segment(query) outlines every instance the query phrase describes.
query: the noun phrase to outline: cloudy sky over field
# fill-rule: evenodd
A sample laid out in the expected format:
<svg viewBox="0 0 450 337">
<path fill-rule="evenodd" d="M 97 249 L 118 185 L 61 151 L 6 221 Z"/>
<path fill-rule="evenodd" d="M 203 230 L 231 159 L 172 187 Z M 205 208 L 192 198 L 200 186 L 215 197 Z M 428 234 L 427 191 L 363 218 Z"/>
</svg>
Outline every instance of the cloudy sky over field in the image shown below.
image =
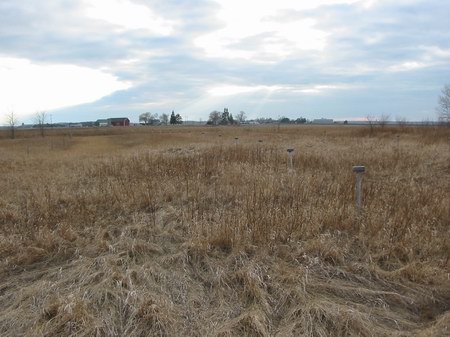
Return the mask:
<svg viewBox="0 0 450 337">
<path fill-rule="evenodd" d="M 290 117 L 356 119 L 371 115 L 389 114 L 393 120 L 398 116 L 413 120 L 434 119 L 437 98 L 443 85 L 450 82 L 450 1 L 432 0 L 318 0 L 314 1 L 286 0 L 269 1 L 223 0 L 0 0 L 0 116 L 14 110 L 22 122 L 32 121 L 35 112 L 45 110 L 57 121 L 78 121 L 125 115 L 135 122 L 141 112 L 167 113 L 174 110 L 187 119 L 206 120 L 209 112 L 227 107 L 232 114 L 244 110 L 249 117 Z"/>
</svg>

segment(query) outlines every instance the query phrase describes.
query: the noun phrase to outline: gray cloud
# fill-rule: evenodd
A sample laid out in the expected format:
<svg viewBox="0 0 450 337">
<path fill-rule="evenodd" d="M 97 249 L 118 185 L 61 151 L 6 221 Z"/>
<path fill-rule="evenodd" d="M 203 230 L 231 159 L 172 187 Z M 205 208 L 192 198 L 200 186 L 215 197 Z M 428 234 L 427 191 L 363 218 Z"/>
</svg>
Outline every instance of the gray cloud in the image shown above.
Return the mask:
<svg viewBox="0 0 450 337">
<path fill-rule="evenodd" d="M 68 1 L 6 1 L 0 2 L 0 55 L 25 58 L 34 62 L 73 64 L 93 68 L 103 68 L 120 79 L 132 82 L 131 89 L 114 93 L 96 102 L 53 112 L 63 120 L 90 119 L 112 115 L 135 114 L 149 110 L 161 113 L 177 109 L 195 118 L 206 117 L 210 109 L 221 109 L 225 104 L 236 111 L 245 110 L 254 115 L 289 115 L 302 114 L 312 118 L 319 114 L 325 117 L 359 117 L 369 114 L 385 113 L 409 115 L 416 119 L 432 117 L 437 93 L 450 76 L 450 25 L 447 16 L 450 11 L 450 3 L 439 1 L 416 1 L 408 3 L 381 2 L 369 8 L 357 4 L 320 7 L 309 11 L 278 11 L 264 19 L 275 22 L 294 22 L 311 18 L 316 20 L 316 28 L 327 32 L 325 50 L 296 50 L 275 62 L 256 62 L 251 59 L 228 58 L 225 54 L 237 50 L 256 51 L 277 37 L 269 31 L 245 37 L 228 45 L 223 58 L 209 58 L 194 43 L 195 38 L 221 29 L 226 25 L 215 17 L 219 7 L 212 1 L 171 0 L 167 1 L 141 0 L 134 1 L 147 6 L 166 19 L 176 22 L 173 33 L 167 36 L 157 36 L 139 30 L 117 31 L 111 24 L 85 17 L 81 2 Z M 347 85 L 347 89 L 326 91 L 314 94 L 278 91 L 267 93 L 259 92 L 212 98 L 207 96 L 208 89 L 224 84 L 250 86 L 310 86 L 336 84 Z"/>
</svg>

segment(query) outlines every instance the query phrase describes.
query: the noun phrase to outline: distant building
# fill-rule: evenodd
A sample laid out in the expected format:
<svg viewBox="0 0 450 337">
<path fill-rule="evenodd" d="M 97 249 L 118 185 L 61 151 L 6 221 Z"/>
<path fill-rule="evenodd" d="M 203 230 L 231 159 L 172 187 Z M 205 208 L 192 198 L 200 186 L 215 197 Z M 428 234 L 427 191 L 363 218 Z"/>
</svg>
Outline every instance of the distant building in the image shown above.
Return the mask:
<svg viewBox="0 0 450 337">
<path fill-rule="evenodd" d="M 124 117 L 120 117 L 120 118 L 99 119 L 95 122 L 95 125 L 100 127 L 113 126 L 128 126 L 130 125 L 130 121 L 128 118 Z"/>
<path fill-rule="evenodd" d="M 95 124 L 97 126 L 101 127 L 105 127 L 109 125 L 108 120 L 109 119 L 98 119 Z"/>
<path fill-rule="evenodd" d="M 82 126 L 85 127 L 92 127 L 96 126 L 96 122 L 90 121 L 84 121 L 86 122 L 81 122 Z"/>
<path fill-rule="evenodd" d="M 128 118 L 124 117 L 119 117 L 121 118 L 110 118 L 108 119 L 109 125 L 114 126 L 128 126 L 130 125 L 130 121 Z"/>
<path fill-rule="evenodd" d="M 333 124 L 333 119 L 319 118 L 321 119 L 314 119 L 312 122 L 312 124 Z"/>
</svg>

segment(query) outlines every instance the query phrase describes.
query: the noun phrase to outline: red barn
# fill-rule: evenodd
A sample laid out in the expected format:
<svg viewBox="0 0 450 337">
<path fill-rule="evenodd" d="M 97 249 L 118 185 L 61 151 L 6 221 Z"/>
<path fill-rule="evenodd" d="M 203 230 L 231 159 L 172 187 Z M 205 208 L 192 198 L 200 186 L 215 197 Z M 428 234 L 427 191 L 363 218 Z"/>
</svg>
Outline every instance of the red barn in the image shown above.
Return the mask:
<svg viewBox="0 0 450 337">
<path fill-rule="evenodd" d="M 108 119 L 108 124 L 112 126 L 128 126 L 130 125 L 130 121 L 129 119 L 125 117 L 124 118 L 120 117 L 122 118 L 112 118 Z"/>
</svg>

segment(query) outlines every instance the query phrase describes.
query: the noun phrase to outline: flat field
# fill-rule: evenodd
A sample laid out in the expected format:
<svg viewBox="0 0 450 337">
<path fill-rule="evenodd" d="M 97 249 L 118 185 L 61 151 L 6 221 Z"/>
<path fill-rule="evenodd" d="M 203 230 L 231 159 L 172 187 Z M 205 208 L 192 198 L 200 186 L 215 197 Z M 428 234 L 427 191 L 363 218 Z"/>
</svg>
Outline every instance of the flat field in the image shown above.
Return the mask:
<svg viewBox="0 0 450 337">
<path fill-rule="evenodd" d="M 284 126 L 197 127 L 181 126 L 89 129 L 48 129 L 44 138 L 32 130 L 18 130 L 16 140 L 8 139 L 6 130 L 0 137 L 0 336 L 221 336 L 450 336 L 450 129 L 435 127 L 374 128 L 349 126 Z M 364 165 L 362 211 L 355 209 L 355 178 L 352 165 Z M 294 148 L 293 169 L 289 168 L 286 148 Z"/>
</svg>

